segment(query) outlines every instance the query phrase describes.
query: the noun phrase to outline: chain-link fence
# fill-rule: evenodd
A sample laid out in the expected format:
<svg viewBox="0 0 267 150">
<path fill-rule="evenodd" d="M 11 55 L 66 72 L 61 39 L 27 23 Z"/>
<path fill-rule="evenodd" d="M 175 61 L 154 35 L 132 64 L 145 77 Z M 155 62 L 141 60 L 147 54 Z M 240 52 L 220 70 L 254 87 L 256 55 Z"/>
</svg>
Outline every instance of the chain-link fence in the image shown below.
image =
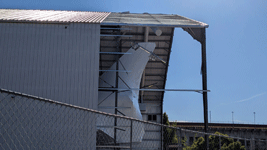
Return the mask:
<svg viewBox="0 0 267 150">
<path fill-rule="evenodd" d="M 151 122 L 143 121 L 132 118 L 110 114 L 94 110 L 59 102 L 0 89 L 0 149 L 87 149 L 92 150 L 97 149 L 101 150 L 110 149 L 140 149 L 157 150 L 162 149 L 167 150 L 190 149 L 195 146 L 203 147 L 204 137 L 205 133 L 163 125 Z M 231 137 L 237 140 L 248 149 L 266 149 L 267 141 L 260 139 L 246 139 Z M 210 134 L 210 148 L 222 148 L 229 138 L 223 135 Z"/>
</svg>

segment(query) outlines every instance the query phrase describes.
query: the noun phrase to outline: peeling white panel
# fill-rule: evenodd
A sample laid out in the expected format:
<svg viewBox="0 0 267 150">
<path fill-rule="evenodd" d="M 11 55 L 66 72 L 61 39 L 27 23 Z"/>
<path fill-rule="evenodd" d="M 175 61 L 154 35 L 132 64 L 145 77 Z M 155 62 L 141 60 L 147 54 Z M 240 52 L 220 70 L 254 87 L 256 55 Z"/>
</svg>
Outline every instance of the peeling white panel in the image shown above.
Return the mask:
<svg viewBox="0 0 267 150">
<path fill-rule="evenodd" d="M 121 89 L 135 88 L 139 88 L 142 74 L 149 59 L 150 54 L 139 48 L 135 50 L 131 48 L 126 53 L 133 53 L 130 55 L 123 55 L 119 60 L 118 66 L 118 70 L 125 70 L 130 72 L 126 72 L 128 73 L 122 72 L 118 72 L 119 79 L 118 80 L 118 88 Z M 118 93 L 118 103 L 117 107 L 130 107 L 128 108 L 118 108 L 118 110 L 124 114 L 124 115 L 142 120 L 142 116 L 139 109 L 138 98 L 139 94 L 139 90 L 132 90 L 130 91 L 124 91 Z M 115 113 L 115 92 L 99 91 L 99 104 L 98 106 L 100 111 L 111 113 Z M 99 87 L 116 87 L 116 72 L 112 71 L 108 71 L 103 73 L 100 77 L 99 83 Z M 133 135 L 133 142 L 141 142 L 142 138 L 144 134 L 144 129 L 141 123 L 133 126 L 134 130 L 138 130 L 140 132 Z M 155 48 L 155 43 L 143 42 L 145 43 L 137 43 L 146 49 L 151 52 L 153 52 Z M 109 121 L 101 121 L 101 118 L 98 118 L 98 125 L 112 126 L 114 125 L 114 119 L 110 119 Z M 105 131 L 109 136 L 114 137 L 114 128 L 101 128 L 101 130 Z M 117 142 L 129 142 L 129 139 L 117 139 Z M 116 62 L 111 66 L 110 70 L 116 70 Z M 124 122 L 119 119 L 117 124 L 123 124 Z M 105 109 L 105 107 L 113 107 L 113 109 Z M 119 136 L 121 131 L 118 130 L 117 133 Z M 129 134 L 129 132 L 124 132 L 124 134 L 127 133 Z"/>
</svg>

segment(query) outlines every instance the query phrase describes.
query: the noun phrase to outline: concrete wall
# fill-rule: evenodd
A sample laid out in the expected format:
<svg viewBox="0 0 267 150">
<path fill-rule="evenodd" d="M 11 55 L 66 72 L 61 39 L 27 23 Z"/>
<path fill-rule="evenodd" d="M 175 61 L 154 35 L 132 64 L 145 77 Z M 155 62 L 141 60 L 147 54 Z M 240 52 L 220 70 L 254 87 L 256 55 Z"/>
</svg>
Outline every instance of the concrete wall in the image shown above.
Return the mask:
<svg viewBox="0 0 267 150">
<path fill-rule="evenodd" d="M 98 87 L 99 54 L 100 34 L 100 24 L 94 24 L 38 24 L 12 23 L 0 23 L 0 70 L 1 74 L 0 79 L 0 87 L 6 89 L 50 99 L 89 108 L 97 109 Z"/>
</svg>

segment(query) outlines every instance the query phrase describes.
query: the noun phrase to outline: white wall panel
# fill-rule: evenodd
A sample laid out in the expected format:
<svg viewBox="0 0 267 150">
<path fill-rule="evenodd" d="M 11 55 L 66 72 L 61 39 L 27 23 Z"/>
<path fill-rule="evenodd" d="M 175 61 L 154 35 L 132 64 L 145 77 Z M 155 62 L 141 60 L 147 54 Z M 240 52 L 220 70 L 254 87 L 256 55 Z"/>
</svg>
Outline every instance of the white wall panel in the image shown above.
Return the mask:
<svg viewBox="0 0 267 150">
<path fill-rule="evenodd" d="M 34 24 L 12 23 L 1 23 L 0 26 L 0 82 L 0 88 L 11 90 L 63 102 L 89 108 L 97 109 L 98 89 L 99 48 L 100 42 L 100 24 L 70 24 L 66 25 L 62 24 Z"/>
</svg>

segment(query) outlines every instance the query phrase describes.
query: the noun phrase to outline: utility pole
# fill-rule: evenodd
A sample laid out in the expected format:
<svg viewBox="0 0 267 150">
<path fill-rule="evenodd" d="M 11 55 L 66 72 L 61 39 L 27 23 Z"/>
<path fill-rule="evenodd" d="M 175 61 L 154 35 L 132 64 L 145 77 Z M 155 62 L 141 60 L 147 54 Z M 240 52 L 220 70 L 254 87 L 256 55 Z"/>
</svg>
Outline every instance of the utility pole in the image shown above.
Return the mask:
<svg viewBox="0 0 267 150">
<path fill-rule="evenodd" d="M 232 110 L 232 122 L 234 125 L 234 112 Z"/>
<path fill-rule="evenodd" d="M 211 122 L 211 111 L 209 111 L 210 113 L 210 124 Z"/>
<path fill-rule="evenodd" d="M 254 114 L 254 125 L 255 123 L 255 112 L 253 112 Z"/>
</svg>

